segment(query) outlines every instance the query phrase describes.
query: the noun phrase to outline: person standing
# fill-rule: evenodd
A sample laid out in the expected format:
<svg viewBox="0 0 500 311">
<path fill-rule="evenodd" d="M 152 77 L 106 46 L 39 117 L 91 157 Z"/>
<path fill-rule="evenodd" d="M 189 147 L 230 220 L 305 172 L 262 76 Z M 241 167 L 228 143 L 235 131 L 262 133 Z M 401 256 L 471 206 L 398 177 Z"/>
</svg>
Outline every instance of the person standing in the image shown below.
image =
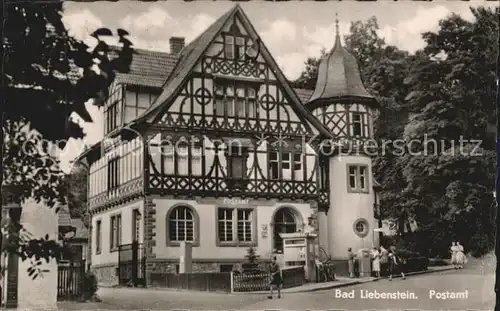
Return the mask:
<svg viewBox="0 0 500 311">
<path fill-rule="evenodd" d="M 388 250 L 386 249 L 382 246 L 380 246 L 380 261 L 381 271 L 384 276 L 387 275 L 388 275 Z"/>
<path fill-rule="evenodd" d="M 457 241 L 456 244 L 456 255 L 455 253 L 456 258 L 455 258 L 458 269 L 462 269 L 464 265 L 467 261 L 466 255 L 465 255 L 463 246 Z"/>
<path fill-rule="evenodd" d="M 278 294 L 278 299 L 282 298 L 281 297 L 281 287 L 282 281 L 281 274 L 281 270 L 277 261 L 276 257 L 273 257 L 272 261 L 269 267 L 270 279 L 270 295 L 267 297 L 272 300 L 273 296 L 273 291 L 274 287 L 276 287 Z"/>
<path fill-rule="evenodd" d="M 396 273 L 400 270 L 401 276 L 403 280 L 405 279 L 405 275 L 403 271 L 403 267 L 400 265 L 400 261 L 396 254 L 395 248 L 391 248 L 388 252 L 389 252 L 388 256 L 389 262 L 389 266 L 388 264 L 389 270 L 389 280 L 392 281 L 392 275 Z"/>
<path fill-rule="evenodd" d="M 456 242 L 452 242 L 452 244 L 450 248 L 451 256 L 451 263 L 454 267 L 454 269 L 458 269 L 457 257 L 457 253 L 458 249 L 456 245 Z"/>
<path fill-rule="evenodd" d="M 348 266 L 349 274 L 351 278 L 354 278 L 354 267 L 355 263 L 356 255 L 353 251 L 352 253 L 352 248 L 348 248 Z"/>
<path fill-rule="evenodd" d="M 372 265 L 372 270 L 377 278 L 380 277 L 380 262 L 381 258 L 380 257 L 380 253 L 376 247 L 374 247 L 372 253 L 372 260 L 373 258 Z"/>
</svg>

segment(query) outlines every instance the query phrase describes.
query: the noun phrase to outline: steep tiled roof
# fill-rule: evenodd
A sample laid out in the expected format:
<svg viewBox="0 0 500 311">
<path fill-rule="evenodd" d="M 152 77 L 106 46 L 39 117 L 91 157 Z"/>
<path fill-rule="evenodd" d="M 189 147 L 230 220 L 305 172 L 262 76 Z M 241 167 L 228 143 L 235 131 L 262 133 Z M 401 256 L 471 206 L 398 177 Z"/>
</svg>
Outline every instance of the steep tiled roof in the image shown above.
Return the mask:
<svg viewBox="0 0 500 311">
<path fill-rule="evenodd" d="M 58 225 L 61 226 L 70 226 L 75 227 L 76 231 L 74 238 L 85 239 L 88 237 L 88 230 L 85 226 L 81 218 L 71 218 L 71 217 L 68 206 L 61 207 L 58 213 Z"/>
<path fill-rule="evenodd" d="M 175 66 L 178 60 L 177 56 L 166 52 L 151 51 L 140 49 L 135 49 L 135 55 L 134 53 L 130 69 L 130 74 L 146 76 L 151 76 L 160 77 L 166 80 L 168 76 Z"/>
<path fill-rule="evenodd" d="M 375 98 L 368 93 L 363 85 L 360 75 L 359 69 L 356 58 L 343 48 L 341 43 L 339 34 L 337 32 L 335 44 L 331 52 L 324 56 L 320 63 L 318 70 L 318 78 L 315 90 L 309 101 L 310 102 L 320 99 L 326 99 L 348 97 L 356 97 L 370 99 Z"/>
<path fill-rule="evenodd" d="M 296 88 L 294 88 L 294 90 L 300 99 L 302 103 L 307 103 L 309 99 L 313 93 L 314 91 L 312 90 Z"/>
<path fill-rule="evenodd" d="M 58 225 L 61 226 L 71 226 L 71 218 L 69 210 L 67 206 L 61 208 L 60 209 L 57 214 L 58 214 Z"/>
</svg>

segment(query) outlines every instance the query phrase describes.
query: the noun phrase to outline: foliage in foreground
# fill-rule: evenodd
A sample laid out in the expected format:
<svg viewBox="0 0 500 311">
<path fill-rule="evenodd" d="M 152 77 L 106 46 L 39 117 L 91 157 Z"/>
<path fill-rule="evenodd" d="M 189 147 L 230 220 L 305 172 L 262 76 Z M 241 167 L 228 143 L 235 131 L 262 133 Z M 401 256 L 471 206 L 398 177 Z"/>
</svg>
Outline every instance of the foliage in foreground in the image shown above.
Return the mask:
<svg viewBox="0 0 500 311">
<path fill-rule="evenodd" d="M 51 207 L 57 207 L 66 204 L 67 192 L 57 158 L 53 151 L 58 147 L 63 149 L 68 138 L 83 138 L 84 134 L 79 124 L 69 117 L 76 112 L 85 122 L 92 122 L 91 118 L 84 105 L 88 102 L 101 106 L 107 95 L 108 89 L 117 72 L 128 72 L 133 54 L 132 43 L 125 37 L 129 34 L 124 30 L 118 28 L 117 35 L 121 48 L 112 49 L 100 38 L 114 35 L 108 28 L 97 29 L 93 34 L 96 44 L 93 48 L 70 36 L 62 21 L 62 2 L 53 1 L 42 4 L 12 1 L 3 6 L 4 27 L 0 29 L 4 42 L 3 57 L 4 61 L 0 62 L 3 85 L 0 106 L 2 110 L 1 136 L 3 169 L 0 182 L 2 186 L 7 185 L 19 202 L 32 198 Z M 19 223 L 2 226 L 2 251 L 16 253 L 24 260 L 33 260 L 33 267 L 28 272 L 35 278 L 43 271 L 38 268 L 43 260 L 49 262 L 50 258 L 60 259 L 65 249 L 64 245 L 58 241 L 28 236 Z"/>
</svg>

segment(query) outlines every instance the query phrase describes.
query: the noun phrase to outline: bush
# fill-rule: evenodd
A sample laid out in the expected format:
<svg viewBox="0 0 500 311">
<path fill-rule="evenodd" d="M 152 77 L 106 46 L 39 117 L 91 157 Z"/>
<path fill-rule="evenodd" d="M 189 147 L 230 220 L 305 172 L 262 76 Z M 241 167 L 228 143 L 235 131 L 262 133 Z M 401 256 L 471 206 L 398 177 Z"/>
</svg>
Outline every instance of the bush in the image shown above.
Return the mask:
<svg viewBox="0 0 500 311">
<path fill-rule="evenodd" d="M 429 263 L 429 259 L 425 257 L 411 257 L 406 259 L 406 264 L 402 264 L 402 268 L 405 273 L 411 272 L 424 271 L 428 269 Z"/>
<path fill-rule="evenodd" d="M 396 256 L 407 259 L 417 257 L 423 257 L 419 254 L 421 253 L 416 252 L 406 249 L 399 249 L 401 250 L 396 250 Z"/>
<path fill-rule="evenodd" d="M 445 260 L 440 258 L 439 258 L 431 258 L 433 259 L 429 259 L 429 266 L 446 266 L 450 264 Z"/>
<path fill-rule="evenodd" d="M 84 301 L 93 300 L 98 300 L 96 293 L 97 293 L 98 287 L 98 282 L 97 278 L 92 271 L 88 270 L 84 277 L 83 284 L 83 295 Z"/>
</svg>

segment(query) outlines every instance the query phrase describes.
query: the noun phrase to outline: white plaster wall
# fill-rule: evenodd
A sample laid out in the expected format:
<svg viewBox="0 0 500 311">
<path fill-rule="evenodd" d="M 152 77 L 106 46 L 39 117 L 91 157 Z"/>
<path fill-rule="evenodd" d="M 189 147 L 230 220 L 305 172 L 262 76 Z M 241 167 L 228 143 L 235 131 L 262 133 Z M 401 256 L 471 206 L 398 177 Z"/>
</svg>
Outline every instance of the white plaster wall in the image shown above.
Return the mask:
<svg viewBox="0 0 500 311">
<path fill-rule="evenodd" d="M 373 230 L 377 225 L 374 215 L 373 205 L 374 201 L 374 193 L 372 187 L 372 165 L 371 158 L 363 156 L 341 156 L 330 158 L 330 208 L 327 215 L 328 223 L 328 235 L 330 255 L 336 259 L 347 259 L 347 250 L 350 246 L 355 250 L 374 246 L 373 234 Z M 362 164 L 368 166 L 367 179 L 369 193 L 349 193 L 347 189 L 347 164 Z M 363 218 L 367 220 L 369 225 L 368 231 L 368 235 L 363 238 L 359 237 L 354 231 L 353 224 L 359 218 Z"/>
<path fill-rule="evenodd" d="M 235 259 L 240 260 L 244 258 L 248 247 L 216 247 L 217 232 L 216 213 L 217 206 L 213 204 L 201 204 L 194 200 L 180 200 L 156 198 L 154 200 L 156 212 L 156 246 L 152 249 L 158 259 L 179 259 L 179 246 L 167 246 L 167 214 L 170 208 L 180 203 L 186 204 L 194 208 L 198 214 L 199 219 L 200 241 L 199 246 L 193 247 L 192 252 L 193 260 L 200 259 Z M 268 201 L 264 203 L 255 203 L 257 214 L 257 241 L 256 252 L 263 258 L 270 258 L 272 251 L 272 241 L 273 233 L 271 224 L 274 213 L 281 207 L 288 206 L 292 207 L 299 212 L 303 222 L 307 224 L 307 219 L 313 211 L 310 204 L 293 204 Z M 262 237 L 262 226 L 267 224 L 267 237 Z"/>
<path fill-rule="evenodd" d="M 118 263 L 118 252 L 116 251 L 110 252 L 110 228 L 111 216 L 121 214 L 121 244 L 128 244 L 132 243 L 132 238 L 133 234 L 132 231 L 133 227 L 132 223 L 133 219 L 132 213 L 134 209 L 139 209 L 141 216 L 139 239 L 139 243 L 143 242 L 144 215 L 143 208 L 143 201 L 142 199 L 92 216 L 92 235 L 91 258 L 92 265 L 99 265 L 113 263 Z M 96 241 L 97 237 L 96 232 L 97 225 L 96 224 L 98 220 L 101 220 L 101 253 L 96 255 Z"/>
<path fill-rule="evenodd" d="M 50 260 L 49 263 L 44 262 L 40 269 L 48 270 L 34 280 L 29 276 L 27 270 L 32 265 L 30 260 L 23 261 L 19 258 L 18 308 L 24 309 L 56 308 L 57 298 L 58 268 L 55 259 Z M 21 217 L 21 222 L 26 230 L 32 234 L 34 238 L 41 238 L 48 234 L 49 239 L 57 240 L 58 236 L 58 218 L 54 208 L 50 208 L 44 204 L 35 202 L 31 200 L 23 204 L 23 209 Z"/>
</svg>

